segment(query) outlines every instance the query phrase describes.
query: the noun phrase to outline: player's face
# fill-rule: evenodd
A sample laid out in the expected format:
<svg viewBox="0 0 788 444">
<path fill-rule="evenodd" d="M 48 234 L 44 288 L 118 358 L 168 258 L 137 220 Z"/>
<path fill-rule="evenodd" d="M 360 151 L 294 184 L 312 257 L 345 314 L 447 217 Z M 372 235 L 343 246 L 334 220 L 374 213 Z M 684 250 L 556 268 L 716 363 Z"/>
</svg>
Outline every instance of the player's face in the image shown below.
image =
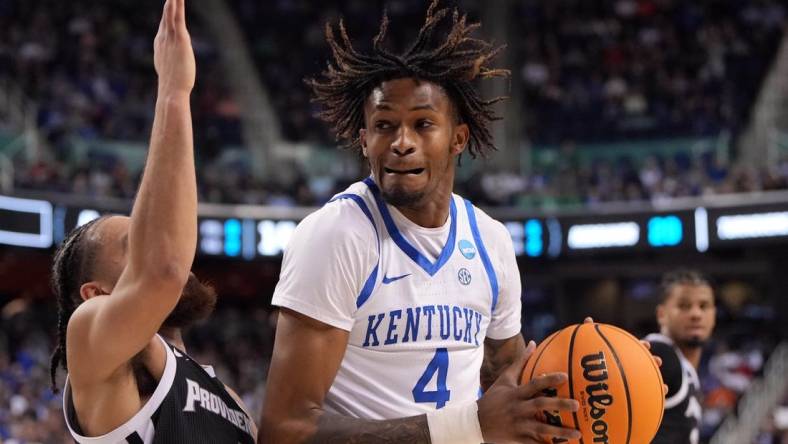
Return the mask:
<svg viewBox="0 0 788 444">
<path fill-rule="evenodd" d="M 458 123 L 451 101 L 442 87 L 431 82 L 407 78 L 385 81 L 369 95 L 365 104 L 365 129 L 361 130 L 360 137 L 364 156 L 368 159 L 372 174 L 386 201 L 394 206 L 417 207 L 422 206 L 438 196 L 449 195 L 453 186 L 456 157 L 464 150 L 468 137 L 468 126 Z"/>
<path fill-rule="evenodd" d="M 110 294 L 125 268 L 128 260 L 128 236 L 131 219 L 127 217 L 121 216 L 113 216 L 102 221 L 91 229 L 89 244 L 99 249 L 96 256 L 94 276 L 96 288 L 99 294 Z M 164 322 L 164 326 L 183 328 L 197 321 L 207 318 L 213 310 L 217 296 L 215 291 L 211 286 L 201 283 L 195 275 L 191 273 L 185 285 L 179 302 Z"/>
<path fill-rule="evenodd" d="M 713 291 L 709 285 L 678 284 L 671 287 L 671 292 L 663 304 L 659 305 L 657 311 L 658 321 L 664 334 L 670 337 L 679 345 L 692 346 L 700 346 L 711 336 L 715 323 L 716 310 Z"/>
</svg>

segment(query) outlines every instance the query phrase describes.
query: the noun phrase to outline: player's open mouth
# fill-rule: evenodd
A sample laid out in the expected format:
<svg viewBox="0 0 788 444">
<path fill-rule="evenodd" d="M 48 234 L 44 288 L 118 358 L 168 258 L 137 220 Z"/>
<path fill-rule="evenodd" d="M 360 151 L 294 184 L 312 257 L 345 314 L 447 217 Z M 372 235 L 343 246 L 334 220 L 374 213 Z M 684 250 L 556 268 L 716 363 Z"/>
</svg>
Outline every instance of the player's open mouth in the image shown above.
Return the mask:
<svg viewBox="0 0 788 444">
<path fill-rule="evenodd" d="M 397 170 L 389 168 L 384 168 L 384 172 L 387 174 L 413 175 L 416 175 L 421 174 L 424 170 L 424 168 L 419 168 L 403 170 Z"/>
</svg>

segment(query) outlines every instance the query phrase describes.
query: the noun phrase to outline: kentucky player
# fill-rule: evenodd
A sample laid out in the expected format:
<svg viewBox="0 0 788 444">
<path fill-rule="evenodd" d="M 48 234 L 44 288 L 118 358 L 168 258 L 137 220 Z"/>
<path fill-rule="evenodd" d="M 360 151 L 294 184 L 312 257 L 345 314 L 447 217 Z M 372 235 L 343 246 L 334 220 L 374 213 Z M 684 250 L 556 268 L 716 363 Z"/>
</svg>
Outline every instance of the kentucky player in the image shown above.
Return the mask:
<svg viewBox="0 0 788 444">
<path fill-rule="evenodd" d="M 521 284 L 511 239 L 504 226 L 452 192 L 456 164 L 466 148 L 473 157 L 494 150 L 488 126 L 495 117 L 488 101 L 482 100 L 470 83 L 475 79 L 509 74 L 487 66 L 499 49 L 467 35 L 477 27 L 456 13 L 448 36 L 433 35 L 437 24 L 449 14 L 433 1 L 416 42 L 406 54 L 394 55 L 381 46 L 389 22 L 385 17 L 371 54 L 358 54 L 351 46 L 343 25 L 339 42 L 329 27 L 327 38 L 336 59 L 323 80 L 310 81 L 317 99 L 325 108 L 323 116 L 368 159 L 372 176 L 351 186 L 301 223 L 287 249 L 273 303 L 281 308 L 261 425 L 260 442 L 400 442 L 419 443 L 542 442 L 542 436 L 579 439 L 579 432 L 538 422 L 535 414 L 542 409 L 576 411 L 575 400 L 541 397 L 542 390 L 566 382 L 566 374 L 549 374 L 518 387 L 519 374 L 535 345 L 526 346 L 521 335 Z"/>
</svg>

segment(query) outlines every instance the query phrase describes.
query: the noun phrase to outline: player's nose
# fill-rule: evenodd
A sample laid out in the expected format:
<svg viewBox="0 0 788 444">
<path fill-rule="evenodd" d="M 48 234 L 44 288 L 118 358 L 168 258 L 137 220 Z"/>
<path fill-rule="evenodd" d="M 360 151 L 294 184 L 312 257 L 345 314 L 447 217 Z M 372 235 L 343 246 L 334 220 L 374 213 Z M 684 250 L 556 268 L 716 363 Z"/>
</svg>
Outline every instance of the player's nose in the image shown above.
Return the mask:
<svg viewBox="0 0 788 444">
<path fill-rule="evenodd" d="M 416 151 L 416 144 L 413 132 L 405 125 L 401 125 L 397 132 L 396 137 L 391 146 L 392 151 L 399 156 L 404 156 L 412 153 Z"/>
</svg>

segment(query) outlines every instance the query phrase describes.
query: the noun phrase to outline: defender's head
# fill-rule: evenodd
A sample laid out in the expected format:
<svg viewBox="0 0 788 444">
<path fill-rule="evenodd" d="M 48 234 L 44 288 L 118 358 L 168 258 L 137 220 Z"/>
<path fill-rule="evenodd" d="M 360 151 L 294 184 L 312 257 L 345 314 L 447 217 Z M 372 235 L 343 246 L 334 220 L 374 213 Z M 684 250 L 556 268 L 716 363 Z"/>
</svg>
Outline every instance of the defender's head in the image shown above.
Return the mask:
<svg viewBox="0 0 788 444">
<path fill-rule="evenodd" d="M 700 273 L 693 270 L 676 270 L 663 276 L 660 291 L 660 302 L 657 308 L 657 318 L 662 333 L 669 337 L 678 345 L 684 347 L 700 347 L 710 338 L 715 325 L 716 310 L 714 294 L 710 281 Z"/>
<path fill-rule="evenodd" d="M 79 227 L 70 232 L 54 255 L 51 282 L 58 302 L 58 345 L 53 354 L 51 366 L 52 383 L 54 387 L 57 367 L 60 362 L 66 368 L 65 342 L 67 325 L 74 310 L 83 302 L 94 297 L 110 297 L 113 290 L 127 264 L 130 218 L 123 216 L 103 216 Z M 213 288 L 199 282 L 195 275 L 191 273 L 178 303 L 162 326 L 184 328 L 210 315 L 216 303 L 216 294 Z"/>
<path fill-rule="evenodd" d="M 437 9 L 438 0 L 433 0 L 427 12 L 426 20 L 415 42 L 402 54 L 394 54 L 383 47 L 389 21 L 385 13 L 370 54 L 361 54 L 353 48 L 343 22 L 339 23 L 339 40 L 329 23 L 326 27 L 326 37 L 334 56 L 322 79 L 307 80 L 315 95 L 315 100 L 325 108 L 320 116 L 332 125 L 337 137 L 348 142 L 349 147 L 360 150 L 368 160 L 373 177 L 381 189 L 383 197 L 392 205 L 418 207 L 438 191 L 451 192 L 456 161 L 467 148 L 472 158 L 495 150 L 489 128 L 491 122 L 498 119 L 491 106 L 502 98 L 482 100 L 472 83 L 477 79 L 509 76 L 509 71 L 489 68 L 488 63 L 504 48 L 468 36 L 481 25 L 466 23 L 467 17 L 454 10 L 450 30 L 445 34 L 436 32 L 436 28 L 451 12 L 447 9 Z"/>
</svg>

